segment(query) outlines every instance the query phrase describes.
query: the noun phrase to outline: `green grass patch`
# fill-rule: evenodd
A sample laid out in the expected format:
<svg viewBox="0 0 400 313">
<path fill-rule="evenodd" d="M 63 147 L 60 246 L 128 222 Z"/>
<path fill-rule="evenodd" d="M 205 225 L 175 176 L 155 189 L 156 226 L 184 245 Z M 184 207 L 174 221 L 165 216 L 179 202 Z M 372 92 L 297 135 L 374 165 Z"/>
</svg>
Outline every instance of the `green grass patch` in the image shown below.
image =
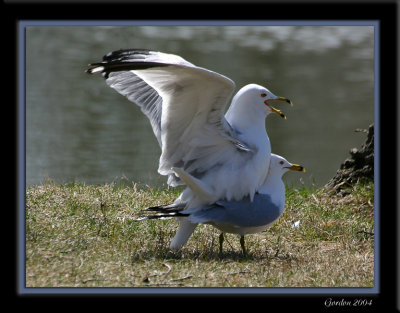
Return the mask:
<svg viewBox="0 0 400 313">
<path fill-rule="evenodd" d="M 344 197 L 330 193 L 322 188 L 287 188 L 286 209 L 280 219 L 266 232 L 245 236 L 248 256 L 242 256 L 238 235 L 226 234 L 223 253 L 219 254 L 218 238 L 219 231 L 208 225 L 199 225 L 185 247 L 177 252 L 172 252 L 167 248 L 179 225 L 172 219 L 164 220 L 133 221 L 142 215 L 141 210 L 146 207 L 171 203 L 183 189 L 153 189 L 148 187 L 108 185 L 93 186 L 76 183 L 60 185 L 49 182 L 44 185 L 27 188 L 26 199 L 26 287 L 373 287 L 374 280 L 374 184 L 357 185 Z M 299 226 L 294 228 L 294 223 L 299 221 Z"/>
</svg>

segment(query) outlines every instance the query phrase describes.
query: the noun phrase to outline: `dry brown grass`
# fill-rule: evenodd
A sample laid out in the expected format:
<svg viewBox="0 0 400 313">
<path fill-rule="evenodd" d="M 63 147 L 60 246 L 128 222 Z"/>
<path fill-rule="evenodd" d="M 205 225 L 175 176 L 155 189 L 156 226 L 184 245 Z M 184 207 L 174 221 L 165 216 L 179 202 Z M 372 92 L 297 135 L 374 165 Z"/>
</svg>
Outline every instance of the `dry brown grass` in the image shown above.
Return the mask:
<svg viewBox="0 0 400 313">
<path fill-rule="evenodd" d="M 356 186 L 348 196 L 342 197 L 330 194 L 324 189 L 291 188 L 287 189 L 287 203 L 285 212 L 275 225 L 266 232 L 246 236 L 247 257 L 242 255 L 238 236 L 227 234 L 223 254 L 218 253 L 218 231 L 207 225 L 200 225 L 181 251 L 174 253 L 168 250 L 168 246 L 177 226 L 174 220 L 154 220 L 134 222 L 142 208 L 172 202 L 180 190 L 154 190 L 150 188 L 120 187 L 114 185 L 88 186 L 79 184 L 59 185 L 48 183 L 42 186 L 27 188 L 26 203 L 26 287 L 244 287 L 372 287 L 374 283 L 374 216 L 373 184 Z M 295 221 L 300 221 L 299 228 L 292 227 Z"/>
</svg>

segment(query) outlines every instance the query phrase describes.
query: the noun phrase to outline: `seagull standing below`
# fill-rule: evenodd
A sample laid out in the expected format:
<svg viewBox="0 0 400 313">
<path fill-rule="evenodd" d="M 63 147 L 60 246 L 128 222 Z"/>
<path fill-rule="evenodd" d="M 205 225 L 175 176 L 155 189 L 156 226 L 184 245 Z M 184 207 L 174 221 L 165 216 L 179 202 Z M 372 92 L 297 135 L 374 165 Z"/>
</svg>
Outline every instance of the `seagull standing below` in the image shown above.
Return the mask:
<svg viewBox="0 0 400 313">
<path fill-rule="evenodd" d="M 233 93 L 235 85 L 232 80 L 222 75 L 204 68 L 198 67 L 176 55 L 140 49 L 117 50 L 104 56 L 102 62 L 90 64 L 86 72 L 91 74 L 102 73 L 108 85 L 138 105 L 150 121 L 152 128 L 161 148 L 158 173 L 168 176 L 168 185 L 172 187 L 185 184 L 177 171 L 184 172 L 198 180 L 201 185 L 207 186 L 208 194 L 195 193 L 187 187 L 174 203 L 184 203 L 187 209 L 216 202 L 221 199 L 238 201 L 248 196 L 251 202 L 256 192 L 264 181 L 269 167 L 271 151 L 270 143 L 265 127 L 265 117 L 273 112 L 285 118 L 281 111 L 271 106 L 269 102 L 273 100 L 284 101 L 292 104 L 290 100 L 273 95 L 267 88 L 254 84 L 246 85 L 236 93 L 227 112 L 224 117 L 225 109 Z M 194 229 L 191 224 L 182 223 L 178 231 L 191 234 Z"/>
<path fill-rule="evenodd" d="M 169 218 L 174 217 L 185 220 L 193 225 L 202 224 L 210 224 L 220 230 L 221 234 L 219 238 L 220 248 L 220 252 L 222 252 L 222 245 L 224 238 L 223 233 L 232 233 L 241 235 L 240 240 L 243 254 L 246 254 L 244 242 L 244 235 L 249 234 L 258 233 L 267 229 L 281 216 L 284 211 L 285 201 L 285 186 L 282 180 L 282 176 L 289 170 L 306 172 L 303 166 L 292 164 L 282 157 L 272 153 L 268 174 L 263 184 L 255 195 L 252 202 L 248 196 L 238 201 L 233 201 L 221 200 L 209 205 L 200 206 L 195 208 L 187 209 L 181 204 L 175 204 L 148 208 L 147 210 L 158 212 L 156 215 L 151 215 L 138 219 L 138 221 L 150 219 Z M 195 182 L 191 182 L 192 187 L 197 186 L 195 193 L 202 189 L 202 186 L 198 186 Z M 194 179 L 186 175 L 183 180 L 188 181 Z M 176 249 L 181 247 L 171 244 L 172 247 Z"/>
</svg>

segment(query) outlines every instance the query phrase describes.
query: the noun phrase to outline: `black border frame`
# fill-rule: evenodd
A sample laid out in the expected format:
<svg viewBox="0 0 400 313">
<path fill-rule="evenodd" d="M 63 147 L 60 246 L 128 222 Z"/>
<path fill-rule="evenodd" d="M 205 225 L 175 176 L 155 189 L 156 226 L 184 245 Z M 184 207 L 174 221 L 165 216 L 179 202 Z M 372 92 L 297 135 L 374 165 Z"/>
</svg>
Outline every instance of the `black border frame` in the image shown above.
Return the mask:
<svg viewBox="0 0 400 313">
<path fill-rule="evenodd" d="M 18 58 L 18 21 L 25 20 L 161 20 L 167 19 L 180 20 L 224 20 L 251 19 L 264 20 L 377 20 L 380 24 L 380 101 L 381 105 L 380 124 L 380 134 L 381 160 L 379 172 L 386 174 L 381 176 L 381 192 L 380 201 L 382 230 L 380 242 L 381 246 L 380 291 L 378 295 L 327 295 L 323 294 L 305 295 L 186 295 L 183 299 L 200 298 L 224 299 L 226 303 L 240 304 L 234 300 L 261 300 L 250 304 L 252 308 L 261 305 L 260 310 L 269 310 L 271 305 L 278 306 L 282 309 L 296 308 L 302 310 L 363 312 L 396 311 L 396 297 L 398 293 L 397 275 L 399 270 L 395 267 L 400 263 L 395 250 L 399 248 L 399 239 L 396 245 L 396 194 L 398 190 L 395 177 L 390 173 L 396 173 L 397 165 L 396 145 L 398 141 L 396 133 L 397 101 L 396 87 L 397 53 L 397 6 L 395 2 L 359 3 L 331 3 L 327 4 L 307 3 L 250 3 L 244 4 L 223 2 L 210 4 L 154 3 L 147 4 L 139 3 L 124 3 L 120 2 L 106 3 L 65 4 L 55 3 L 13 3 L 9 0 L 3 7 L 3 20 L 6 32 L 6 44 L 3 48 L 3 58 L 6 62 L 7 73 L 14 73 L 15 77 L 6 80 L 6 92 L 15 91 L 12 95 L 16 102 L 18 98 Z M 74 299 L 94 298 L 99 305 L 106 299 L 118 297 L 129 300 L 140 297 L 148 300 L 155 295 L 53 295 L 47 300 Z M 350 301 L 357 298 L 373 299 L 373 306 L 360 308 L 348 307 L 324 307 L 324 301 L 330 297 L 337 301 L 343 299 Z M 38 303 L 49 295 L 19 295 L 16 284 L 11 295 L 20 302 Z M 15 135 L 19 130 L 17 118 L 18 114 L 18 106 L 14 104 L 14 114 L 16 121 Z M 14 142 L 14 149 L 16 156 L 23 151 L 18 150 L 18 135 Z M 176 301 L 179 295 L 156 295 L 165 299 L 169 298 Z M 19 202 L 18 177 L 17 175 L 15 199 Z M 15 164 L 16 174 L 20 170 Z M 18 239 L 18 227 L 15 233 Z M 176 308 L 181 306 L 175 302 Z M 243 302 L 244 307 L 249 303 Z"/>
</svg>

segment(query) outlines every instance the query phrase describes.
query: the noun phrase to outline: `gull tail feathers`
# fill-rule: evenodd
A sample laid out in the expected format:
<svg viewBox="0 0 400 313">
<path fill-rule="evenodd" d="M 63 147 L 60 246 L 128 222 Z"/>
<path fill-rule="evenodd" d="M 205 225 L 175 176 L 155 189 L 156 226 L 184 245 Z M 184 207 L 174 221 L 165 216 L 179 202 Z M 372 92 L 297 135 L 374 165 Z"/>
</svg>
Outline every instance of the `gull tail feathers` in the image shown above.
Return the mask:
<svg viewBox="0 0 400 313">
<path fill-rule="evenodd" d="M 184 181 L 186 184 L 192 191 L 195 195 L 203 199 L 212 199 L 213 195 L 213 193 L 210 187 L 209 187 L 200 180 L 194 177 L 180 168 L 173 167 L 172 170 L 178 175 L 180 179 Z"/>
</svg>

